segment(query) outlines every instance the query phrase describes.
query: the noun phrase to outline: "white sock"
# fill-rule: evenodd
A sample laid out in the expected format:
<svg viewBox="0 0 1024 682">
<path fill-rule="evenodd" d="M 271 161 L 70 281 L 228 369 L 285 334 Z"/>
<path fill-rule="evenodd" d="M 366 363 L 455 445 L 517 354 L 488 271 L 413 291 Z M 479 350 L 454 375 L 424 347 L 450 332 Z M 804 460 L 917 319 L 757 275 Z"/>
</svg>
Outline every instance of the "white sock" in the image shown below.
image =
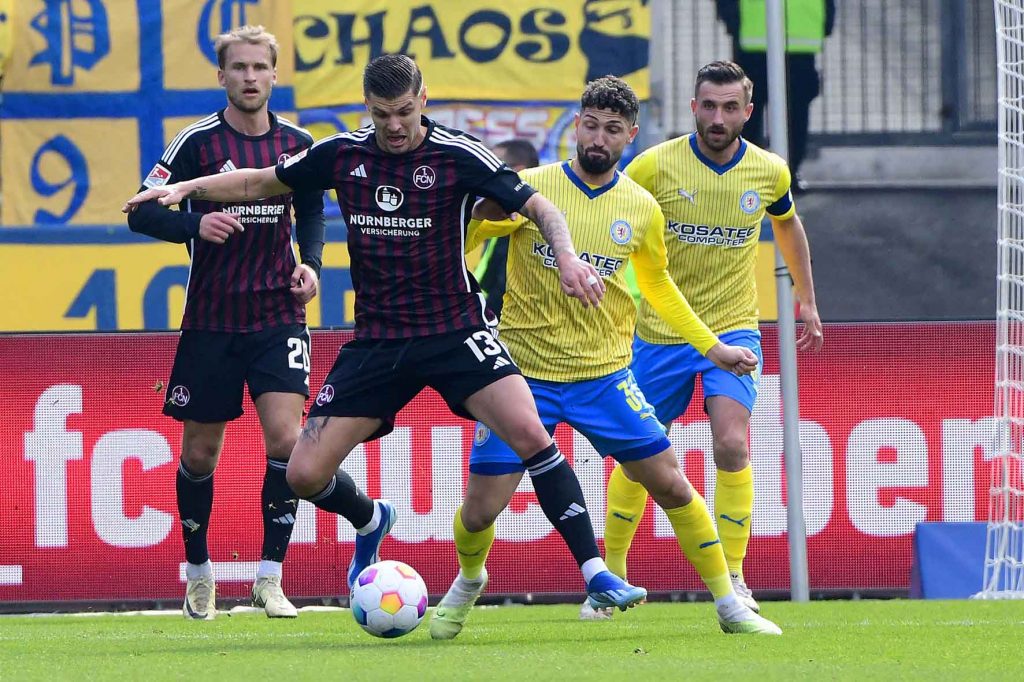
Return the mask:
<svg viewBox="0 0 1024 682">
<path fill-rule="evenodd" d="M 458 574 L 456 582 L 471 586 L 474 590 L 486 576 L 486 568 L 483 568 L 479 576 L 474 579 L 466 578 L 461 569 Z"/>
<path fill-rule="evenodd" d="M 486 568 L 483 568 L 479 579 L 470 580 L 465 577 L 460 570 L 450 588 L 443 598 L 442 603 L 447 606 L 461 606 L 473 599 L 481 589 L 482 580 L 486 575 Z"/>
<path fill-rule="evenodd" d="M 213 577 L 213 569 L 211 561 L 207 560 L 205 563 L 199 564 L 186 563 L 186 576 L 187 580 L 194 580 L 200 577 Z"/>
<path fill-rule="evenodd" d="M 376 530 L 381 522 L 381 506 L 374 500 L 374 509 L 372 518 L 364 527 L 355 530 L 360 535 L 365 535 Z"/>
<path fill-rule="evenodd" d="M 592 580 L 594 576 L 603 571 L 607 571 L 608 569 L 603 559 L 596 557 L 586 561 L 581 567 L 581 571 L 585 580 L 588 584 Z"/>
<path fill-rule="evenodd" d="M 256 575 L 257 579 L 266 577 L 275 576 L 279 578 L 283 577 L 283 565 L 281 562 L 266 560 L 261 560 Z"/>
</svg>

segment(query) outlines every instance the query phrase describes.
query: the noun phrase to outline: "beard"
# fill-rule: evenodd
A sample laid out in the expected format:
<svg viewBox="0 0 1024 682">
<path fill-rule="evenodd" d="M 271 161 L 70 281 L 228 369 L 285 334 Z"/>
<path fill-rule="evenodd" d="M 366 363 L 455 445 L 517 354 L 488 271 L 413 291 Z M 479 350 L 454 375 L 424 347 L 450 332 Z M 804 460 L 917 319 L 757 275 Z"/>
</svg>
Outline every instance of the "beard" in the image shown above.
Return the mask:
<svg viewBox="0 0 1024 682">
<path fill-rule="evenodd" d="M 601 153 L 588 155 L 581 145 L 577 144 L 577 159 L 582 169 L 588 173 L 596 175 L 602 174 L 615 167 L 618 162 L 621 155 L 613 157 L 610 153 L 606 155 Z"/>
<path fill-rule="evenodd" d="M 717 127 L 709 125 L 702 125 L 699 120 L 695 120 L 695 124 L 698 133 L 703 141 L 708 147 L 717 152 L 725 150 L 738 138 L 742 131 L 742 126 L 735 130 L 731 130 L 724 126 Z M 716 140 L 709 137 L 710 132 L 724 133 L 724 137 Z"/>
</svg>

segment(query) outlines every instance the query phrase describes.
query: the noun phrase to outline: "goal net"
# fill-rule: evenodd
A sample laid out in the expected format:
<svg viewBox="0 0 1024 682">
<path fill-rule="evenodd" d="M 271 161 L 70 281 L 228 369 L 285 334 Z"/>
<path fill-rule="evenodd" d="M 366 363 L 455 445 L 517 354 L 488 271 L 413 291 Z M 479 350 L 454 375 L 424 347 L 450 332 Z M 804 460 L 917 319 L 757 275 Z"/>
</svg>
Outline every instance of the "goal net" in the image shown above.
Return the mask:
<svg viewBox="0 0 1024 682">
<path fill-rule="evenodd" d="M 995 443 L 983 584 L 979 598 L 1024 598 L 1024 481 L 1022 477 L 1022 444 L 1024 440 L 1024 0 L 995 0 L 997 42 L 999 121 L 997 324 L 994 416 L 996 420 Z"/>
</svg>

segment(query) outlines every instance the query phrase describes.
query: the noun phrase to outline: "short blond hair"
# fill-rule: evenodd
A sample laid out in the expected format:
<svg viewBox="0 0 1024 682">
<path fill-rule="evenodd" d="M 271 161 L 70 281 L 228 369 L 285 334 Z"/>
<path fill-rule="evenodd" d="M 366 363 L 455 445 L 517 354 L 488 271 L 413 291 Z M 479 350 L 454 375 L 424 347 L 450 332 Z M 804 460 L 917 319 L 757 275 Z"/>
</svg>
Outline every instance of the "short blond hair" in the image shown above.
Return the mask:
<svg viewBox="0 0 1024 682">
<path fill-rule="evenodd" d="M 276 67 L 278 48 L 278 44 L 274 35 L 270 33 L 261 25 L 254 26 L 246 25 L 232 30 L 217 37 L 214 45 L 219 67 L 224 69 L 227 49 L 231 46 L 242 43 L 257 45 L 265 45 L 271 53 L 271 66 Z"/>
</svg>

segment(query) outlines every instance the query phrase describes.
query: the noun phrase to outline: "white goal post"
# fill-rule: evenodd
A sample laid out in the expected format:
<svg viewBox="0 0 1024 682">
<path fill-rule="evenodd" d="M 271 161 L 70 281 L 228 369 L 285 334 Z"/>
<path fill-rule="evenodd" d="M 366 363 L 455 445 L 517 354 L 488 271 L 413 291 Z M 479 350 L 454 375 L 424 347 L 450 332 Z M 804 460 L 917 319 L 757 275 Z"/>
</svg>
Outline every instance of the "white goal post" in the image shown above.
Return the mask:
<svg viewBox="0 0 1024 682">
<path fill-rule="evenodd" d="M 1024 432 L 1024 0 L 994 0 L 997 41 L 998 97 L 998 244 L 996 353 L 994 413 L 995 419 L 994 452 L 983 583 L 978 599 L 1024 598 L 1024 481 L 1022 475 Z"/>
</svg>

